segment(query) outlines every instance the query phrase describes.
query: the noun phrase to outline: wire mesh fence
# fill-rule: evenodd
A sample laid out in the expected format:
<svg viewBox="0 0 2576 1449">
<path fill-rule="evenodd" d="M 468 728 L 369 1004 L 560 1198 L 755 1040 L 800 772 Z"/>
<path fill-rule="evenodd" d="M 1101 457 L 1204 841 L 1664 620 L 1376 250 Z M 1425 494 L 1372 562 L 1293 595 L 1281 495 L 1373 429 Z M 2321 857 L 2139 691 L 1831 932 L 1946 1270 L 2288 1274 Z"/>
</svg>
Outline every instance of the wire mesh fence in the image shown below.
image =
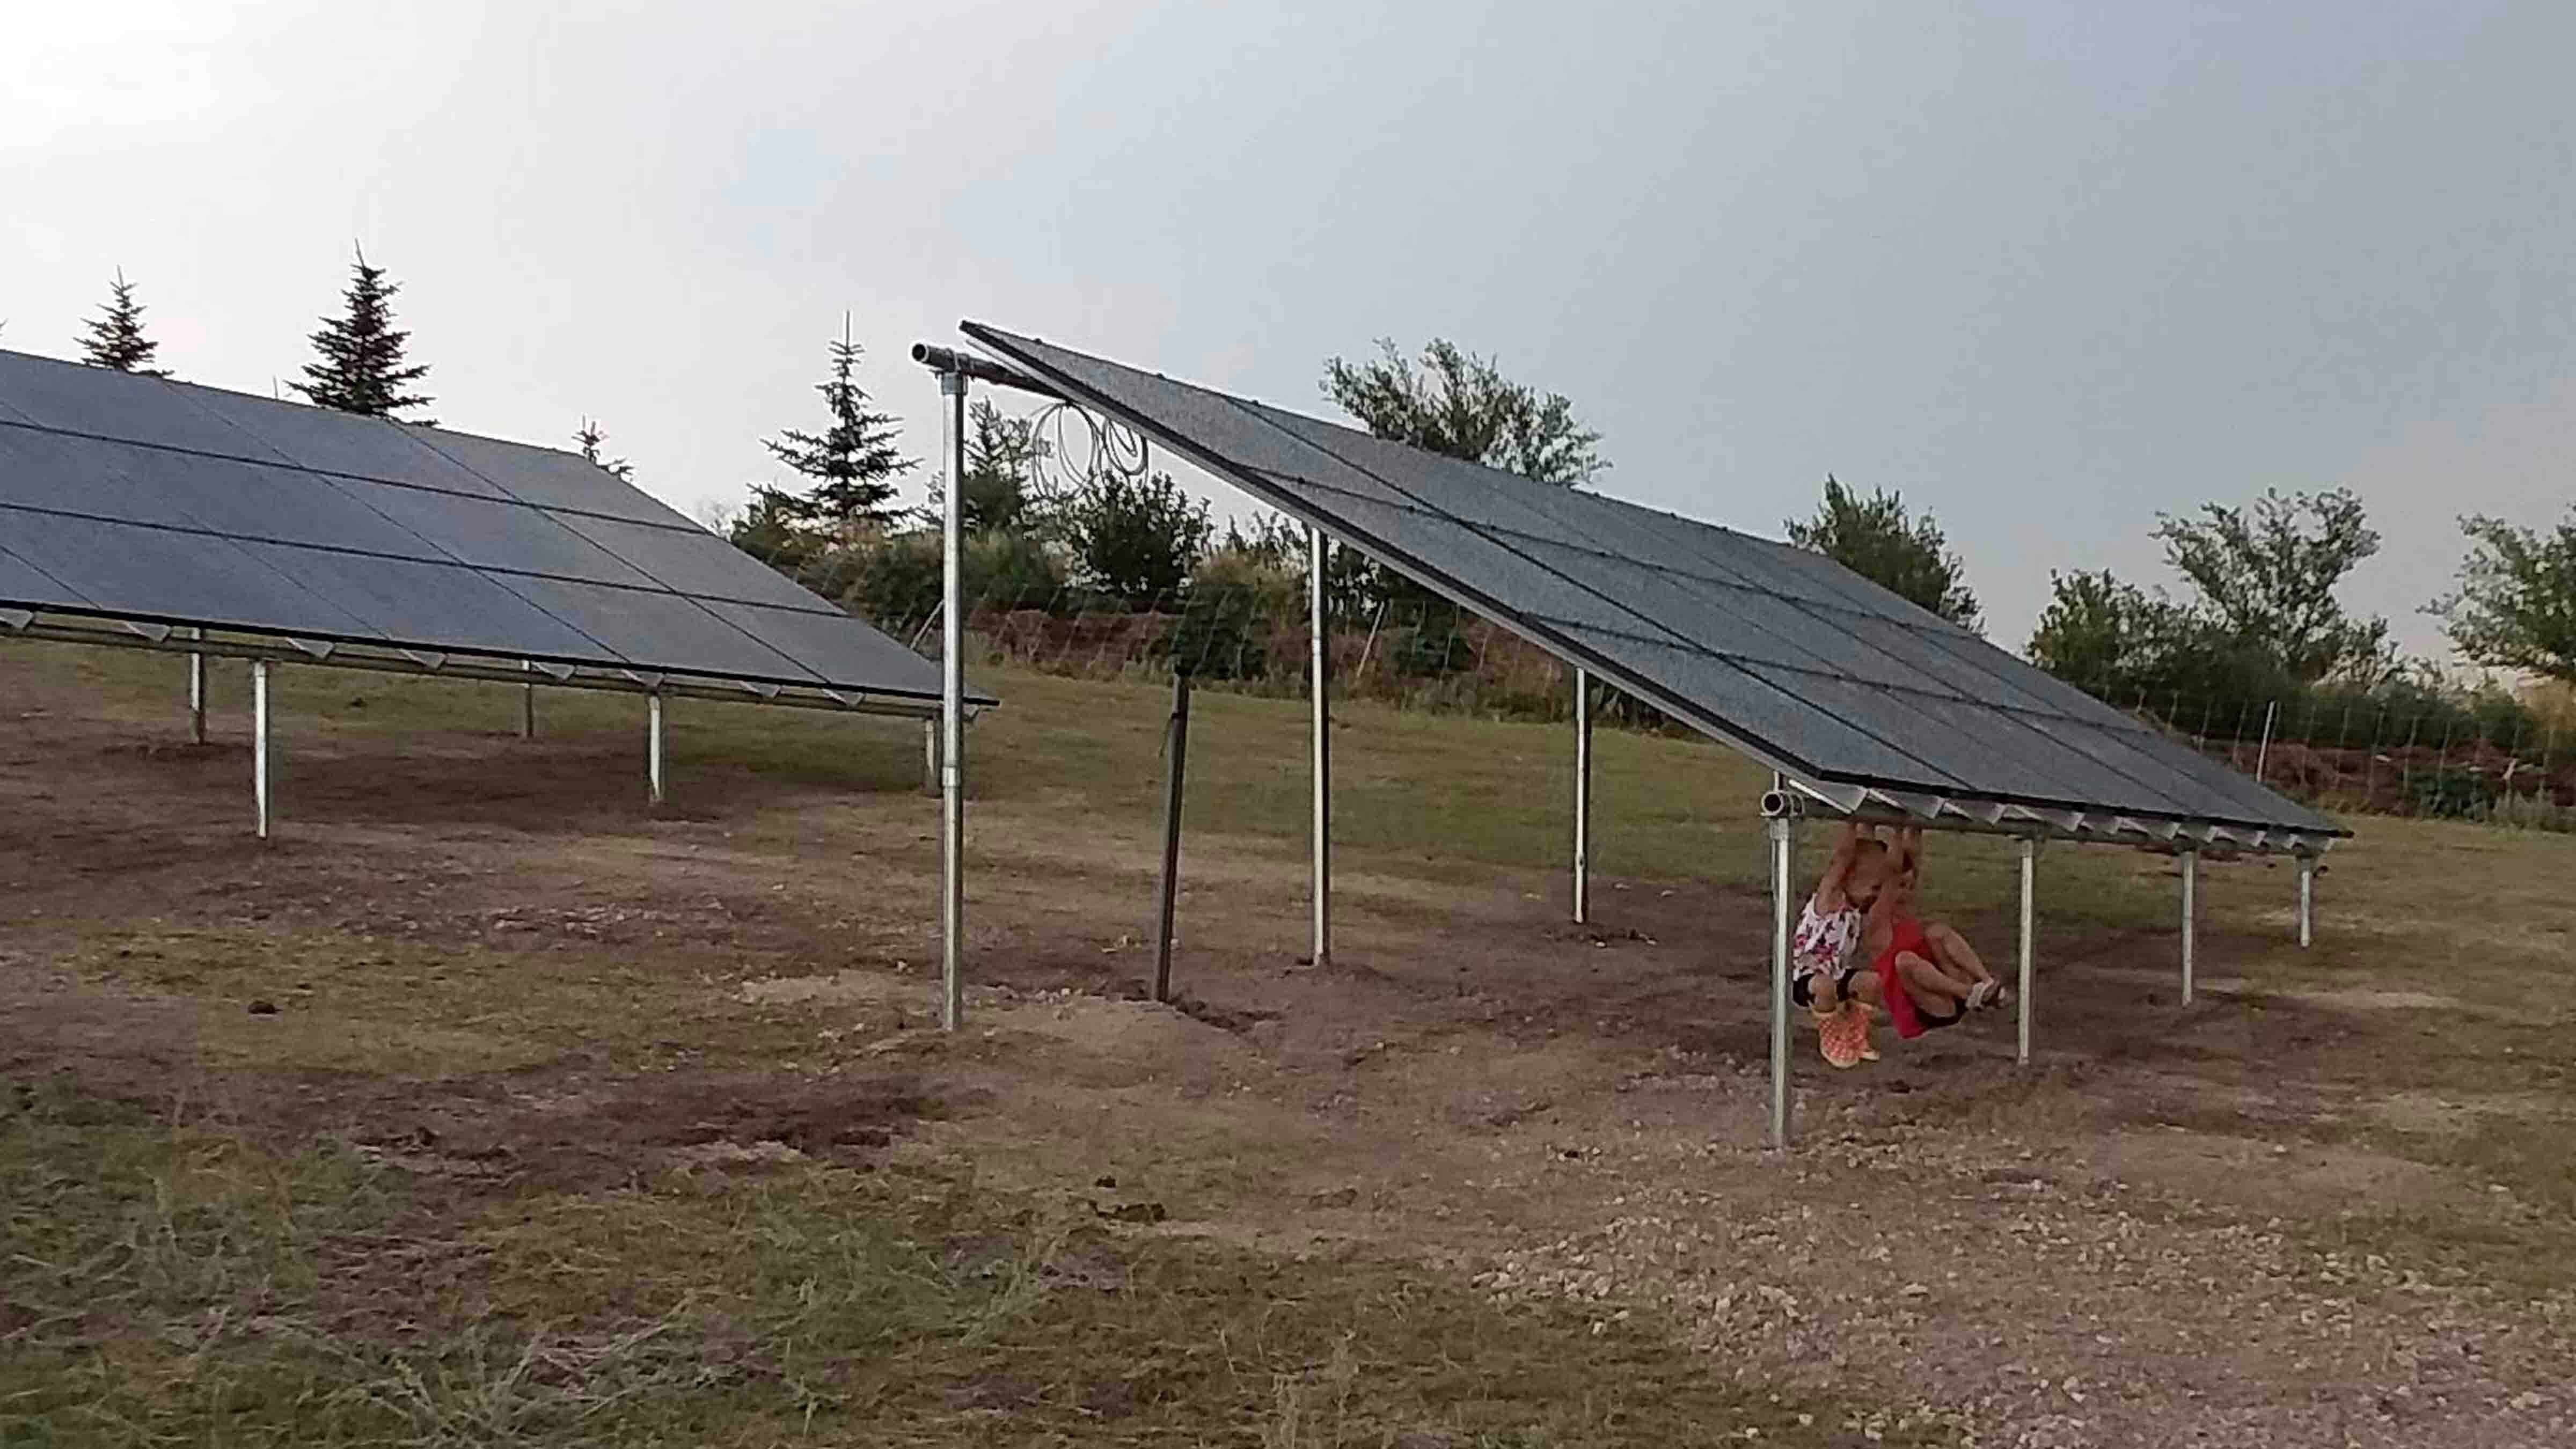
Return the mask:
<svg viewBox="0 0 2576 1449">
<path fill-rule="evenodd" d="M 2204 696 L 2095 685 L 2088 692 L 2290 797 L 2330 812 L 2470 820 L 2554 830 L 2576 830 L 2576 711 L 2533 703 L 2499 690 L 2465 691 L 2407 682 L 2367 689 L 2319 687 L 2269 698 Z M 1298 533 L 1274 524 L 1203 549 L 1182 568 L 1183 582 L 1149 590 L 1104 585 L 1058 544 L 1028 533 L 992 529 L 968 537 L 963 562 L 970 666 L 1003 664 L 1065 677 L 1164 682 L 1187 671 L 1199 687 L 1286 698 L 1305 693 L 1311 628 L 1305 551 Z M 1406 708 L 1524 721 L 1571 720 L 1573 668 L 1530 642 L 1344 550 L 1327 568 L 1327 652 L 1334 695 Z M 918 528 L 856 535 L 828 546 L 764 551 L 772 565 L 930 657 L 940 650 L 941 554 L 936 532 Z M 1676 729 L 1659 710 L 1612 692 L 1596 703 L 1596 720 L 1611 727 Z"/>
</svg>

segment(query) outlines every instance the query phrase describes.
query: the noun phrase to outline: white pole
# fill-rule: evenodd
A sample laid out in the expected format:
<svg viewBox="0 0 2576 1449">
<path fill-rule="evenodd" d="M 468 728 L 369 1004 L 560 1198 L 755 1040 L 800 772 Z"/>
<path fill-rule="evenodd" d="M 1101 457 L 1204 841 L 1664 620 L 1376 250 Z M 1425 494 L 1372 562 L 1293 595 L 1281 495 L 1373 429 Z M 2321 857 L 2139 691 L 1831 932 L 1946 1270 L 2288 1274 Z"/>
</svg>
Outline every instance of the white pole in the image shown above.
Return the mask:
<svg viewBox="0 0 2576 1449">
<path fill-rule="evenodd" d="M 205 744 L 207 739 L 206 722 L 206 658 L 201 652 L 191 652 L 188 658 L 188 692 L 192 742 L 199 745 Z M 191 639 L 202 642 L 205 633 L 202 626 L 189 630 Z"/>
<path fill-rule="evenodd" d="M 2268 749 L 2279 706 L 2278 700 L 2268 703 L 2258 752 L 2257 767 L 2253 777 L 2259 784 L 2264 782 L 2268 756 Z"/>
<path fill-rule="evenodd" d="M 272 662 L 265 659 L 255 659 L 252 663 L 254 729 L 254 781 L 256 838 L 267 841 L 271 832 L 270 689 Z"/>
<path fill-rule="evenodd" d="M 1330 958 L 1330 845 L 1327 630 L 1327 541 L 1321 528 L 1310 526 L 1310 678 L 1312 749 L 1312 964 L 1321 969 Z"/>
<path fill-rule="evenodd" d="M 2035 876 L 2039 840 L 2034 836 L 2025 836 L 2018 842 L 2020 883 L 2017 1064 L 2026 1065 L 2031 1061 L 2033 1016 L 2032 995 L 2035 954 Z"/>
<path fill-rule="evenodd" d="M 2302 854 L 2297 857 L 2298 883 L 2298 942 L 2302 950 L 2311 947 L 2313 939 L 2313 895 L 2316 861 L 2312 855 Z"/>
<path fill-rule="evenodd" d="M 664 712 L 662 696 L 657 691 L 648 694 L 648 783 L 650 804 L 658 807 L 666 802 L 664 732 Z"/>
<path fill-rule="evenodd" d="M 1574 924 L 1588 924 L 1589 879 L 1592 802 L 1592 759 L 1593 725 L 1588 671 L 1578 668 L 1574 673 L 1575 706 L 1574 719 L 1576 733 L 1572 917 Z"/>
<path fill-rule="evenodd" d="M 529 677 L 523 688 L 520 734 L 521 739 L 534 739 L 536 732 L 536 700 L 535 667 L 533 661 L 523 661 L 523 670 Z"/>
<path fill-rule="evenodd" d="M 924 768 L 922 792 L 934 798 L 941 796 L 941 720 L 928 719 L 923 722 Z"/>
<path fill-rule="evenodd" d="M 942 1027 L 952 1032 L 962 1024 L 962 997 L 964 800 L 963 795 L 963 660 L 962 501 L 969 382 L 963 372 L 941 373 L 940 389 L 949 406 L 942 412 L 949 477 L 943 495 L 942 693 L 939 768 L 942 828 L 941 921 L 942 946 Z"/>
<path fill-rule="evenodd" d="M 1790 991 L 1792 820 L 1784 814 L 1766 821 L 1770 844 L 1773 919 L 1772 924 L 1771 1098 L 1770 1133 L 1773 1146 L 1784 1149 L 1789 1145 Z"/>
<path fill-rule="evenodd" d="M 2181 853 L 2181 902 L 2182 906 L 2181 961 L 2182 1003 L 2188 1007 L 2194 1000 L 2194 983 L 2197 879 L 2199 859 L 2198 850 L 2186 850 Z"/>
</svg>

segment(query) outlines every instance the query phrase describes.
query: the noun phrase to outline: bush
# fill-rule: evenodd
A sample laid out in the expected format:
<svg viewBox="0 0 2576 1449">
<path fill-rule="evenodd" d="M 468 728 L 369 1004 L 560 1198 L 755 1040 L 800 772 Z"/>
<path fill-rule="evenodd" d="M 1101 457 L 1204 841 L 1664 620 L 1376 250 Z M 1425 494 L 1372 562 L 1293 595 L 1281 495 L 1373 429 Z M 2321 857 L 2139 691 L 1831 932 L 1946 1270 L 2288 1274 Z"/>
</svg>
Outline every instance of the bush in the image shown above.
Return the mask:
<svg viewBox="0 0 2576 1449">
<path fill-rule="evenodd" d="M 854 577 L 838 594 L 845 608 L 884 627 L 901 631 L 928 619 L 940 605 L 944 590 L 942 541 L 937 534 L 919 531 L 871 539 L 847 550 L 847 566 Z"/>
<path fill-rule="evenodd" d="M 1185 609 L 1166 646 L 1171 666 L 1207 679 L 1256 679 L 1266 677 L 1275 663 L 1294 666 L 1295 660 L 1273 660 L 1279 640 L 1301 638 L 1302 581 L 1299 575 L 1263 552 L 1231 546 L 1203 559 L 1191 576 Z"/>
<path fill-rule="evenodd" d="M 1056 608 L 1067 587 L 1064 565 L 1043 540 L 1022 531 L 998 528 L 981 531 L 966 540 L 961 565 L 965 590 L 977 608 L 1007 611 Z"/>
</svg>

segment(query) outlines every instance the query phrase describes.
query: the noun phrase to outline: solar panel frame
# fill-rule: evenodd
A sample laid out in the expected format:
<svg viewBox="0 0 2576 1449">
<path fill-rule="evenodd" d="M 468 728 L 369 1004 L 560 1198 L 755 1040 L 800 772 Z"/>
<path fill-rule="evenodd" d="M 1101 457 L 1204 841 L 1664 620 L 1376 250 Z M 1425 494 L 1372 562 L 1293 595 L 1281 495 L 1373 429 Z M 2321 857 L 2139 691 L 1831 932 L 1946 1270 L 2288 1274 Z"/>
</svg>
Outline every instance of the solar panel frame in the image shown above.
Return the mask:
<svg viewBox="0 0 2576 1449">
<path fill-rule="evenodd" d="M 969 320 L 966 335 L 1084 405 L 1125 423 L 1273 506 L 1751 755 L 1830 801 L 1876 792 L 2015 809 L 2027 818 L 2138 818 L 2198 832 L 2221 827 L 2305 849 L 2349 831 L 2049 676 L 1819 555 L 1700 522 L 1410 449 L 1342 426 L 1177 382 Z"/>
<path fill-rule="evenodd" d="M 341 646 L 369 649 L 377 663 L 477 655 L 514 667 L 523 660 L 610 681 L 692 680 L 791 703 L 930 716 L 939 708 L 939 666 L 796 585 L 589 460 L 571 453 L 0 351 L 0 626 L 87 638 L 86 618 L 146 631 L 191 628 L 294 643 L 311 657 Z M 988 692 L 969 690 L 970 709 L 998 704 Z"/>
</svg>

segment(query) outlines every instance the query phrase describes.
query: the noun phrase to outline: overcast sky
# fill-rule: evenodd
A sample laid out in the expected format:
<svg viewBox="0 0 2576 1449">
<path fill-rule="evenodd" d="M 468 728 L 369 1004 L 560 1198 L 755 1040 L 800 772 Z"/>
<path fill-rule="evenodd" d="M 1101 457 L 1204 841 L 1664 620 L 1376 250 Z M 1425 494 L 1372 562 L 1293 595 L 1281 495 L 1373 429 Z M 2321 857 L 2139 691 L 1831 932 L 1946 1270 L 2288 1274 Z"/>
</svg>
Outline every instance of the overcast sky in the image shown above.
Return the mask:
<svg viewBox="0 0 2576 1449">
<path fill-rule="evenodd" d="M 775 475 L 757 439 L 816 419 L 812 386 L 845 308 L 872 353 L 863 381 L 906 420 L 910 452 L 936 452 L 935 389 L 900 353 L 968 316 L 1316 413 L 1324 357 L 1444 335 L 1575 401 L 1614 461 L 1604 491 L 1775 536 L 1831 473 L 1934 511 L 1963 555 L 1999 642 L 2023 642 L 2057 568 L 2161 579 L 2154 513 L 2281 489 L 2351 485 L 2387 539 L 2347 592 L 2428 652 L 2439 636 L 2416 612 L 2456 566 L 2461 511 L 2550 522 L 2576 497 L 2576 5 L 2533 3 L 1448 4 L 399 4 L 93 3 L 15 8 L 0 59 L 0 346 L 68 355 L 116 267 L 138 283 L 166 362 L 187 379 L 258 391 L 295 374 L 357 240 L 405 286 L 398 306 L 448 426 L 556 444 L 595 415 L 650 490 L 693 515 Z"/>
</svg>

